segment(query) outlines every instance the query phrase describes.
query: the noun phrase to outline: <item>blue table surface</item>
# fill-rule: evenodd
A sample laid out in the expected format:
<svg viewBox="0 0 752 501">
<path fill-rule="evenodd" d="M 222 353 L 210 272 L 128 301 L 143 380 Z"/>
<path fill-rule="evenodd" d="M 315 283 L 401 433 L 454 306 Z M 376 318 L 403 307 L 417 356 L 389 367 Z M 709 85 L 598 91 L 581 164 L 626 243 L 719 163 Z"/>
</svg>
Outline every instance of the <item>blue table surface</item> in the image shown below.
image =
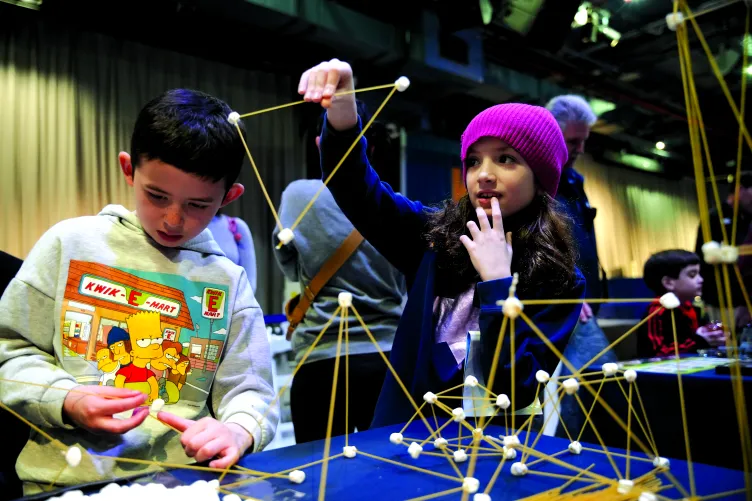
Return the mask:
<svg viewBox="0 0 752 501">
<path fill-rule="evenodd" d="M 359 455 L 351 459 L 341 457 L 329 461 L 326 489 L 326 499 L 354 498 L 361 500 L 410 499 L 460 487 L 462 483 L 446 458 L 424 455 L 415 460 L 408 455 L 406 445 L 394 445 L 389 440 L 390 433 L 401 431 L 402 426 L 392 426 L 349 435 L 349 444 L 358 447 Z M 516 460 L 506 462 L 490 493 L 494 501 L 520 499 L 563 485 L 567 479 L 535 475 L 533 471 L 547 472 L 573 476 L 578 472 L 545 461 L 531 467 L 527 477 L 513 477 L 510 472 L 510 464 L 521 459 L 519 451 Z M 232 492 L 260 499 L 289 500 L 318 499 L 322 464 L 303 468 L 307 479 L 301 484 L 294 484 L 283 478 L 258 481 L 252 485 L 232 488 Z M 297 468 L 323 458 L 324 440 L 245 456 L 239 463 L 243 467 L 270 473 L 277 473 Z M 697 495 L 707 495 L 745 488 L 742 472 L 699 464 L 693 465 Z M 618 478 L 604 453 L 583 451 L 579 456 L 564 452 L 557 457 L 566 463 L 582 468 L 594 465 L 590 471 L 614 479 Z M 163 483 L 168 486 L 218 478 L 216 474 L 186 470 L 173 470 L 141 480 Z M 474 477 L 480 481 L 480 491 L 484 490 L 500 462 L 500 456 L 479 457 Z M 549 454 L 565 451 L 569 440 L 543 436 L 534 449 Z M 445 479 L 367 457 L 361 451 L 406 464 L 456 477 L 456 480 Z M 677 460 L 671 460 L 671 472 L 680 484 L 689 490 L 687 463 Z M 631 479 L 655 470 L 651 462 L 631 459 Z M 404 433 L 405 437 L 417 439 L 429 436 L 422 422 L 413 422 Z M 345 437 L 334 437 L 331 443 L 331 455 L 342 453 Z M 669 487 L 659 493 L 669 499 L 682 499 L 682 495 L 675 487 Z M 486 435 L 498 436 L 506 431 L 502 426 L 487 426 Z M 448 438 L 457 436 L 457 425 L 451 423 L 441 435 Z M 622 476 L 626 470 L 626 458 L 612 456 Z M 470 464 L 469 460 L 457 465 L 464 477 Z M 576 481 L 567 490 L 579 489 L 590 483 Z M 247 477 L 228 475 L 222 483 L 237 481 Z M 460 499 L 462 493 L 453 493 L 439 499 Z M 670 485 L 668 478 L 659 472 L 658 477 L 664 485 Z M 744 494 L 735 494 L 721 499 L 744 499 Z M 434 451 L 430 443 L 424 446 L 424 452 Z M 610 449 L 612 453 L 624 454 L 624 450 Z M 520 440 L 524 443 L 526 434 L 520 433 Z M 642 453 L 631 456 L 645 458 Z M 536 434 L 531 434 L 530 443 L 534 440 Z M 526 462 L 530 463 L 536 458 L 530 457 Z M 585 447 L 599 448 L 584 443 Z"/>
</svg>

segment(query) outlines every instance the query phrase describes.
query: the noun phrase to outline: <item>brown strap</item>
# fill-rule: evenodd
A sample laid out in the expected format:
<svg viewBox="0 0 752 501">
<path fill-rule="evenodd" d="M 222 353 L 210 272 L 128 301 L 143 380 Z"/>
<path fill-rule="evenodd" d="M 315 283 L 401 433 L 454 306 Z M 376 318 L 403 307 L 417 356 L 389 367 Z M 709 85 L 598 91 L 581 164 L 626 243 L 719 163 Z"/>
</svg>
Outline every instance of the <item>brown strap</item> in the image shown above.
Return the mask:
<svg viewBox="0 0 752 501">
<path fill-rule="evenodd" d="M 298 303 L 290 315 L 288 331 L 287 332 L 287 340 L 291 339 L 292 333 L 303 318 L 306 312 L 317 295 L 324 286 L 338 270 L 349 258 L 365 238 L 354 228 L 349 235 L 329 258 L 304 290 Z"/>
</svg>

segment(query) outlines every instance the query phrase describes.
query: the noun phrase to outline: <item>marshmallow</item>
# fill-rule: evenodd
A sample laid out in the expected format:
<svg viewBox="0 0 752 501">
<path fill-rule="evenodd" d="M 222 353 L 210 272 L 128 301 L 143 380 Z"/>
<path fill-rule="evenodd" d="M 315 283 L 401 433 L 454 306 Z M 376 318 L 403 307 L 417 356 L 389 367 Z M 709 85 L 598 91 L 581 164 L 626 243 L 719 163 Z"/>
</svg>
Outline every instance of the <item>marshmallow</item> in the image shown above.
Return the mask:
<svg viewBox="0 0 752 501">
<path fill-rule="evenodd" d="M 503 455 L 505 459 L 512 460 L 516 459 L 517 455 L 517 453 L 516 449 L 512 448 L 503 447 Z"/>
<path fill-rule="evenodd" d="M 574 441 L 569 444 L 568 449 L 572 454 L 578 455 L 581 453 L 582 449 L 582 445 L 578 441 Z"/>
<path fill-rule="evenodd" d="M 473 430 L 472 435 L 473 439 L 476 440 L 480 440 L 484 437 L 483 429 L 479 428 L 477 428 Z"/>
<path fill-rule="evenodd" d="M 684 22 L 684 15 L 680 12 L 675 13 L 671 12 L 671 13 L 667 14 L 665 19 L 668 27 L 671 31 L 676 31 L 678 26 Z"/>
<path fill-rule="evenodd" d="M 472 494 L 477 493 L 479 486 L 479 480 L 475 478 L 471 477 L 465 477 L 463 481 L 462 490 L 467 493 Z"/>
<path fill-rule="evenodd" d="M 150 409 L 150 413 L 155 416 L 162 410 L 165 404 L 164 400 L 160 398 L 156 398 L 151 405 Z"/>
<path fill-rule="evenodd" d="M 452 410 L 453 417 L 454 416 L 453 420 L 456 422 L 460 422 L 464 420 L 466 416 L 465 415 L 464 410 L 461 408 L 456 408 Z"/>
<path fill-rule="evenodd" d="M 654 458 L 653 463 L 654 467 L 659 468 L 663 468 L 668 469 L 670 465 L 670 460 L 667 458 L 658 456 Z"/>
<path fill-rule="evenodd" d="M 464 449 L 460 449 L 456 451 L 454 451 L 453 456 L 454 461 L 457 463 L 465 462 L 467 459 L 467 455 L 465 450 Z"/>
<path fill-rule="evenodd" d="M 538 371 L 537 371 L 535 376 L 538 382 L 541 383 L 546 383 L 550 379 L 550 375 L 546 371 L 540 370 Z"/>
<path fill-rule="evenodd" d="M 637 373 L 634 369 L 629 369 L 624 372 L 624 374 L 625 380 L 630 383 L 634 382 L 635 381 L 637 377 Z"/>
<path fill-rule="evenodd" d="M 428 392 L 424 394 L 423 398 L 426 403 L 433 404 L 437 401 L 438 396 L 431 392 Z"/>
<path fill-rule="evenodd" d="M 465 379 L 465 385 L 472 387 L 476 387 L 479 383 L 476 377 L 475 377 L 471 375 Z"/>
<path fill-rule="evenodd" d="M 578 391 L 579 387 L 579 383 L 575 378 L 570 378 L 563 381 L 562 385 L 565 391 L 568 395 L 572 395 Z"/>
<path fill-rule="evenodd" d="M 410 456 L 414 459 L 417 459 L 423 450 L 422 446 L 416 442 L 412 442 L 408 448 L 408 452 Z"/>
<path fill-rule="evenodd" d="M 293 483 L 300 484 L 305 480 L 306 475 L 304 471 L 298 470 L 293 470 L 295 471 L 291 471 L 288 475 L 289 480 Z"/>
<path fill-rule="evenodd" d="M 702 248 L 703 257 L 704 261 L 709 264 L 719 264 L 721 261 L 721 246 L 718 242 L 710 241 L 703 244 L 701 250 Z"/>
<path fill-rule="evenodd" d="M 236 494 L 233 493 L 225 495 L 222 499 L 222 501 L 241 501 L 241 498 Z"/>
<path fill-rule="evenodd" d="M 400 433 L 392 433 L 390 436 L 390 442 L 396 445 L 401 444 L 403 441 L 403 435 Z"/>
<path fill-rule="evenodd" d="M 491 499 L 489 495 L 484 493 L 476 493 L 473 498 L 473 501 L 491 501 Z"/>
<path fill-rule="evenodd" d="M 240 117 L 239 113 L 232 111 L 228 116 L 227 120 L 233 125 L 237 125 L 240 119 Z"/>
<path fill-rule="evenodd" d="M 496 405 L 502 409 L 502 410 L 506 410 L 510 407 L 511 403 L 507 395 L 503 394 L 499 394 L 496 400 Z"/>
<path fill-rule="evenodd" d="M 397 89 L 399 92 L 403 92 L 408 89 L 410 85 L 410 81 L 407 77 L 403 76 L 401 76 L 395 81 L 395 85 Z"/>
<path fill-rule="evenodd" d="M 730 245 L 722 244 L 719 252 L 721 262 L 729 264 L 733 264 L 737 261 L 739 256 L 739 252 L 738 248 Z"/>
<path fill-rule="evenodd" d="M 517 435 L 509 435 L 504 437 L 503 441 L 504 445 L 504 447 L 511 448 L 517 447 L 521 444 Z"/>
<path fill-rule="evenodd" d="M 669 292 L 660 297 L 660 304 L 666 309 L 670 310 L 679 307 L 681 303 L 677 296 L 673 292 Z"/>
<path fill-rule="evenodd" d="M 352 458 L 356 457 L 357 453 L 357 448 L 354 446 L 346 446 L 344 447 L 343 448 L 343 453 L 346 458 Z"/>
<path fill-rule="evenodd" d="M 69 448 L 65 454 L 65 458 L 67 463 L 70 467 L 77 467 L 80 463 L 82 459 L 82 453 L 80 448 L 74 446 Z"/>
<path fill-rule="evenodd" d="M 523 476 L 527 474 L 528 470 L 527 466 L 521 462 L 517 462 L 512 464 L 511 468 L 511 472 L 513 476 Z"/>
<path fill-rule="evenodd" d="M 277 235 L 277 237 L 282 244 L 285 245 L 289 244 L 293 239 L 294 235 L 291 229 L 287 228 L 283 228 Z"/>
<path fill-rule="evenodd" d="M 611 376 L 615 375 L 618 371 L 618 364 L 614 363 L 606 363 L 602 365 L 602 370 L 605 376 Z"/>
<path fill-rule="evenodd" d="M 638 499 L 638 501 L 657 501 L 658 499 L 656 495 L 651 492 L 647 492 L 643 491 L 640 495 Z"/>
<path fill-rule="evenodd" d="M 352 307 L 352 299 L 353 297 L 351 293 L 347 292 L 341 292 L 338 296 L 338 302 L 340 306 L 344 308 L 348 307 Z"/>
<path fill-rule="evenodd" d="M 514 297 L 510 297 L 503 302 L 502 310 L 503 314 L 512 319 L 517 318 L 524 308 L 523 304 L 521 302 L 518 298 Z"/>
<path fill-rule="evenodd" d="M 448 443 L 448 442 L 445 438 L 441 437 L 437 438 L 434 442 L 434 447 L 438 449 L 443 449 L 447 447 Z"/>
<path fill-rule="evenodd" d="M 634 486 L 634 482 L 632 480 L 622 479 L 618 482 L 617 492 L 621 494 L 627 494 L 631 491 Z"/>
</svg>

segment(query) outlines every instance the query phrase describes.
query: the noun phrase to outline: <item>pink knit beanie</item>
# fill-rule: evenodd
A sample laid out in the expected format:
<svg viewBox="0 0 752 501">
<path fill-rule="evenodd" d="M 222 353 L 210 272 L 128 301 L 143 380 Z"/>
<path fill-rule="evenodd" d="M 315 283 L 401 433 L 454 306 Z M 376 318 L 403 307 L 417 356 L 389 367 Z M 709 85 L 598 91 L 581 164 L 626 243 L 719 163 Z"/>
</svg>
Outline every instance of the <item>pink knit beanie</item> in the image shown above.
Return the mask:
<svg viewBox="0 0 752 501">
<path fill-rule="evenodd" d="M 464 164 L 468 149 L 480 138 L 489 136 L 500 139 L 517 151 L 529 165 L 541 187 L 552 197 L 556 196 L 562 168 L 568 158 L 568 150 L 560 128 L 552 114 L 542 107 L 516 103 L 507 103 L 493 106 L 481 112 L 468 125 L 461 138 L 461 159 L 463 163 L 463 180 L 467 179 Z"/>
</svg>

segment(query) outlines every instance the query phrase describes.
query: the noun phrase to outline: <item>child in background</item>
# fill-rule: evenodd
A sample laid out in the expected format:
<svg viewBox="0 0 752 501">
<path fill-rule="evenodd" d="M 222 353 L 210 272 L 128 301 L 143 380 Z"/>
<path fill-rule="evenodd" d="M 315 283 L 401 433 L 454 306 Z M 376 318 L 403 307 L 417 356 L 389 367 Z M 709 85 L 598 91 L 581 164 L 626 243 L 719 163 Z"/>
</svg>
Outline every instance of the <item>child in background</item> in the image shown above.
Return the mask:
<svg viewBox="0 0 752 501">
<path fill-rule="evenodd" d="M 246 450 L 259 451 L 273 439 L 279 410 L 269 406 L 275 394 L 271 379 L 271 355 L 262 313 L 243 269 L 226 258 L 206 228 L 217 210 L 241 196 L 245 188 L 236 182 L 245 155 L 239 133 L 227 118 L 231 110 L 224 102 L 201 92 L 179 89 L 160 94 L 141 110 L 132 133 L 131 154 L 120 152 L 119 162 L 126 181 L 134 190 L 135 212 L 111 204 L 95 216 L 62 221 L 46 232 L 34 247 L 0 300 L 0 379 L 0 400 L 67 446 L 88 450 L 79 466 L 69 468 L 58 446 L 34 432 L 15 464 L 26 494 L 37 492 L 43 484 L 72 485 L 143 473 L 160 468 L 117 461 L 124 458 L 180 463 L 210 461 L 212 468 L 230 467 Z M 167 339 L 189 349 L 191 365 L 199 367 L 179 388 L 179 400 L 150 420 L 148 407 L 158 388 L 147 384 L 148 392 L 101 385 L 96 353 L 106 348 L 121 365 L 119 372 L 131 370 L 155 379 L 148 362 L 157 363 L 166 354 L 178 358 Z M 120 352 L 127 344 L 130 357 Z"/>
<path fill-rule="evenodd" d="M 660 297 L 669 292 L 674 293 L 682 304 L 673 311 L 676 327 L 676 340 L 680 354 L 696 353 L 698 349 L 725 344 L 725 335 L 722 328 L 713 324 L 700 326 L 701 318 L 699 311 L 692 304 L 695 298 L 702 295 L 703 278 L 700 274 L 700 259 L 695 253 L 677 249 L 663 251 L 652 255 L 646 262 L 644 266 L 643 278 L 646 284 L 658 297 L 648 308 L 646 317 L 660 309 L 664 310 L 651 318 L 637 330 L 637 342 L 638 356 L 642 358 L 672 356 L 676 354 L 671 314 L 670 310 L 663 309 L 659 301 Z"/>
<path fill-rule="evenodd" d="M 584 298 L 584 279 L 575 266 L 575 255 L 569 229 L 554 200 L 567 150 L 560 128 L 551 114 L 543 108 L 521 104 L 508 104 L 491 107 L 474 118 L 462 135 L 461 156 L 467 193 L 458 204 L 447 201 L 442 208 L 429 208 L 394 192 L 370 167 L 362 139 L 327 186 L 349 220 L 380 253 L 405 275 L 408 283 L 408 300 L 394 339 L 390 361 L 416 402 L 422 402 L 425 392 L 439 392 L 463 383 L 468 331 L 480 331 L 480 362 L 487 382 L 494 357 L 503 316 L 498 301 L 508 298 L 513 273 L 520 273 L 517 294 L 520 299 Z M 333 97 L 334 93 L 353 91 L 352 70 L 348 64 L 335 59 L 304 72 L 298 89 L 306 101 L 321 102 L 328 112 L 320 143 L 323 176 L 327 177 L 362 129 L 353 94 Z M 554 371 L 559 360 L 519 317 L 515 323 L 516 355 L 516 408 L 521 409 L 535 403 L 537 370 Z M 524 312 L 562 352 L 579 318 L 581 304 L 559 304 L 547 306 L 527 306 Z M 415 411 L 392 375 L 387 372 L 372 427 L 408 421 Z M 506 333 L 492 392 L 510 394 L 511 380 L 510 331 Z"/>
</svg>

